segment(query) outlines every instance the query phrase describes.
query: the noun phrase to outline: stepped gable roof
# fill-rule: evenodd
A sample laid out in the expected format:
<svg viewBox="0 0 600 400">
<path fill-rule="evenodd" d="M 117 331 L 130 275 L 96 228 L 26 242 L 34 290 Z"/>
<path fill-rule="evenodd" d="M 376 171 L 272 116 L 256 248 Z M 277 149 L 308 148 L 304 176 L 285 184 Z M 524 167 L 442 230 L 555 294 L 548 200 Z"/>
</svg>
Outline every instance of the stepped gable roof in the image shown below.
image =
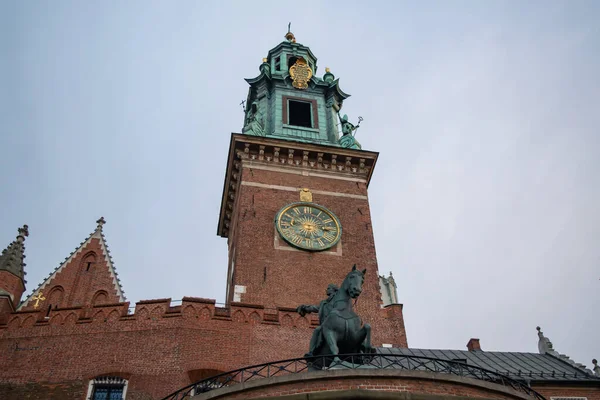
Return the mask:
<svg viewBox="0 0 600 400">
<path fill-rule="evenodd" d="M 18 229 L 18 234 L 15 240 L 8 245 L 2 252 L 0 255 L 0 270 L 5 270 L 15 275 L 20 278 L 25 282 L 24 277 L 25 273 L 24 269 L 25 265 L 24 260 L 25 256 L 24 252 L 25 248 L 24 244 L 25 238 L 29 235 L 28 226 L 24 225 Z"/>
<path fill-rule="evenodd" d="M 514 379 L 523 379 L 529 381 L 595 381 L 600 383 L 600 378 L 594 376 L 592 372 L 584 367 L 580 367 L 576 364 L 550 354 L 542 354 L 518 352 L 475 351 L 397 348 L 377 348 L 378 353 L 385 354 L 397 354 L 410 356 L 425 357 L 462 362 L 508 376 Z"/>
<path fill-rule="evenodd" d="M 43 282 L 39 284 L 37 288 L 19 305 L 18 310 L 19 310 L 28 305 L 28 303 L 38 292 L 43 291 L 48 283 L 80 253 L 90 242 L 94 238 L 99 239 L 100 245 L 105 258 L 105 260 L 114 283 L 117 294 L 120 302 L 125 302 L 126 299 L 111 256 L 102 228 L 106 221 L 102 216 L 100 219 L 96 221 L 97 225 L 95 231 L 90 234 L 65 260 L 56 267 Z"/>
</svg>

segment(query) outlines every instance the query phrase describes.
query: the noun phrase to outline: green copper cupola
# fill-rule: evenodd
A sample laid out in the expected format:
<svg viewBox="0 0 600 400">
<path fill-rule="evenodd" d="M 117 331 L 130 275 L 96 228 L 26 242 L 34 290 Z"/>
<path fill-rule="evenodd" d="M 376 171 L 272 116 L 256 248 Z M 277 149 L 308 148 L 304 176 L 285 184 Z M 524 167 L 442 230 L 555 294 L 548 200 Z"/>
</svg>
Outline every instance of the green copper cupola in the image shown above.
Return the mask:
<svg viewBox="0 0 600 400">
<path fill-rule="evenodd" d="M 284 41 L 269 51 L 259 68 L 260 73 L 256 78 L 246 79 L 250 86 L 246 102 L 244 126 L 242 131 L 244 134 L 360 149 L 360 145 L 354 140 L 353 133 L 356 128 L 339 114 L 344 100 L 350 96 L 340 89 L 338 79 L 327 69 L 322 78 L 317 76 L 317 58 L 308 47 L 296 42 L 294 35 L 288 30 Z"/>
</svg>

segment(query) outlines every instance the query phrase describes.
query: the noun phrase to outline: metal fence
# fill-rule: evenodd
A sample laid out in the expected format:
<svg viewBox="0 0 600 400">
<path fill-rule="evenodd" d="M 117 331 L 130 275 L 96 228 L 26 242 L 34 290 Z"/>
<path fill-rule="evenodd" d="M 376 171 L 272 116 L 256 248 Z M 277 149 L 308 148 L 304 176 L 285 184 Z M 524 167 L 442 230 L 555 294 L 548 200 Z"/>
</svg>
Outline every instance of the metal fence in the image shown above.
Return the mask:
<svg viewBox="0 0 600 400">
<path fill-rule="evenodd" d="M 255 380 L 280 376 L 303 373 L 316 370 L 369 368 L 371 370 L 390 370 L 419 371 L 449 374 L 469 378 L 501 385 L 517 391 L 538 400 L 546 400 L 543 396 L 530 388 L 526 381 L 514 379 L 490 370 L 456 361 L 408 355 L 375 353 L 367 356 L 363 354 L 356 354 L 340 355 L 341 363 L 332 363 L 332 356 L 318 356 L 298 358 L 272 362 L 246 367 L 220 374 L 189 385 L 167 396 L 162 400 L 181 400 L 188 399 L 194 395 Z"/>
</svg>

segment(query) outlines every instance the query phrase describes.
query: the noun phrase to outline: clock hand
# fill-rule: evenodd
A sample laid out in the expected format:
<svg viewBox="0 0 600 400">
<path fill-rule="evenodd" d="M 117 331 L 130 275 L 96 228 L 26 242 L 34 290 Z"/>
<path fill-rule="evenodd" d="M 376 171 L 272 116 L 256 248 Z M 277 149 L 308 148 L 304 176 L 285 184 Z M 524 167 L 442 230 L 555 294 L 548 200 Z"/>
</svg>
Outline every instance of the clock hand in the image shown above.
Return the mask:
<svg viewBox="0 0 600 400">
<path fill-rule="evenodd" d="M 325 230 L 329 231 L 335 229 L 332 227 L 325 226 L 325 227 L 320 228 L 323 230 Z"/>
</svg>

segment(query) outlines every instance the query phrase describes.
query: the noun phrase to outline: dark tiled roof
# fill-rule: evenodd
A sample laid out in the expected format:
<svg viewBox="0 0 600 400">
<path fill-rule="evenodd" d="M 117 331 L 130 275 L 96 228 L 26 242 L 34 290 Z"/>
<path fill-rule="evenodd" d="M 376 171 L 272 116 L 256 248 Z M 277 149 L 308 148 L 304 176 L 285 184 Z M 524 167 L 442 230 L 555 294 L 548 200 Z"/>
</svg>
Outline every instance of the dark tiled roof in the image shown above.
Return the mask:
<svg viewBox="0 0 600 400">
<path fill-rule="evenodd" d="M 425 357 L 438 359 L 459 361 L 514 378 L 519 378 L 531 381 L 597 381 L 600 385 L 600 378 L 594 376 L 590 370 L 578 367 L 569 362 L 555 356 L 548 354 L 510 352 L 443 350 L 403 348 L 377 348 L 378 352 L 384 354 L 399 354 L 409 356 Z"/>
</svg>

